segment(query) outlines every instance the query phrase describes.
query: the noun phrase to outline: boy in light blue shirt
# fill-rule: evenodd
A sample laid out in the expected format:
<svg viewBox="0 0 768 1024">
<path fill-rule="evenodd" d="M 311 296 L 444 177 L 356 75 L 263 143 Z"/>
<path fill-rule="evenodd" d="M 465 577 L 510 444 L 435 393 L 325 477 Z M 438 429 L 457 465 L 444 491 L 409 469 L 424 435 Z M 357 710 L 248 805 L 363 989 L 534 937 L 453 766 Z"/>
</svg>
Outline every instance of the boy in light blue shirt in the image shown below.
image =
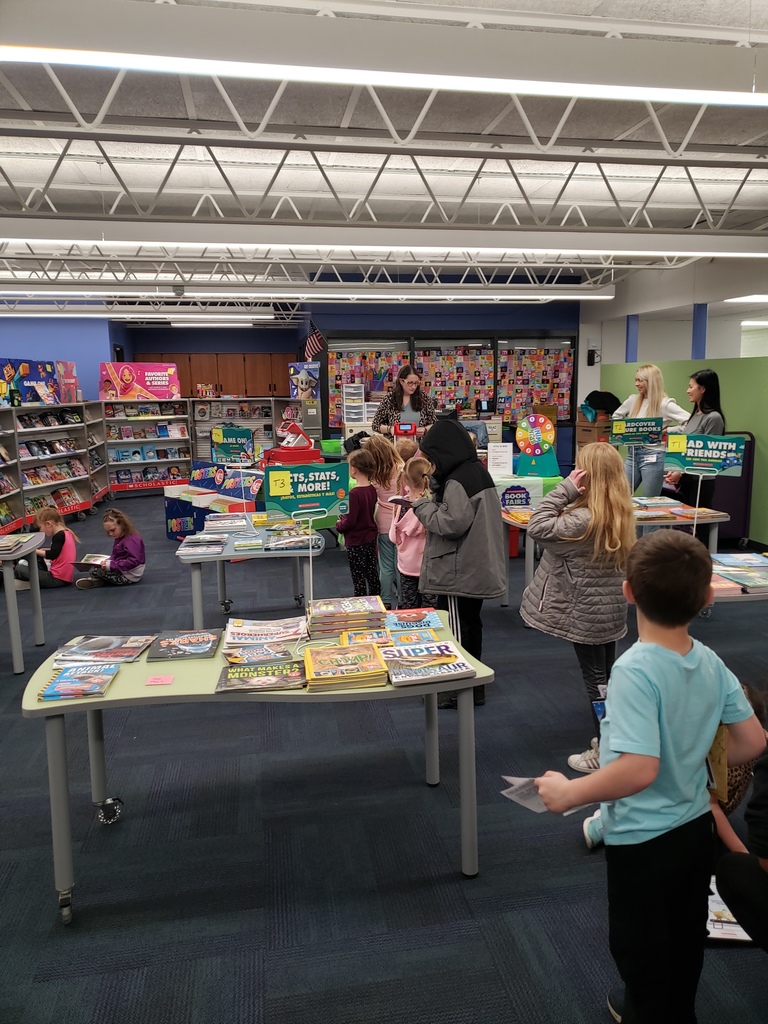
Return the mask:
<svg viewBox="0 0 768 1024">
<path fill-rule="evenodd" d="M 695 997 L 703 960 L 714 827 L 707 788 L 706 758 L 719 723 L 728 725 L 728 763 L 737 765 L 760 755 L 765 745 L 765 735 L 737 680 L 713 652 L 688 635 L 688 624 L 711 599 L 711 559 L 705 547 L 689 534 L 664 529 L 642 537 L 629 555 L 624 592 L 628 602 L 636 605 L 639 641 L 613 665 L 601 731 L 600 770 L 572 781 L 557 772 L 548 772 L 535 782 L 549 810 L 561 813 L 579 805 L 601 801 L 608 881 L 609 945 L 625 987 L 608 996 L 608 1006 L 615 1019 L 625 1024 L 696 1024 Z"/>
</svg>

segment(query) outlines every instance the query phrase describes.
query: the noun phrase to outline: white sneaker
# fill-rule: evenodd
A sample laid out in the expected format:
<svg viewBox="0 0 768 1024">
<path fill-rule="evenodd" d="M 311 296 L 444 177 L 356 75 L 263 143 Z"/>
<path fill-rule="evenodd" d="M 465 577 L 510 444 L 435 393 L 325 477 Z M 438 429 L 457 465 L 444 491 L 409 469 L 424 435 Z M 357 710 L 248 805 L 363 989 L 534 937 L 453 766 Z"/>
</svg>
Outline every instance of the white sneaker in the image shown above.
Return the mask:
<svg viewBox="0 0 768 1024">
<path fill-rule="evenodd" d="M 591 745 L 589 749 L 579 754 L 575 754 L 568 757 L 568 764 L 571 769 L 584 773 L 589 773 L 598 770 L 600 766 L 599 761 L 599 742 L 597 736 L 591 739 Z"/>
<path fill-rule="evenodd" d="M 599 845 L 603 842 L 603 833 L 601 817 L 601 811 L 598 807 L 598 810 L 584 820 L 582 827 L 585 841 L 588 848 L 592 849 Z"/>
</svg>

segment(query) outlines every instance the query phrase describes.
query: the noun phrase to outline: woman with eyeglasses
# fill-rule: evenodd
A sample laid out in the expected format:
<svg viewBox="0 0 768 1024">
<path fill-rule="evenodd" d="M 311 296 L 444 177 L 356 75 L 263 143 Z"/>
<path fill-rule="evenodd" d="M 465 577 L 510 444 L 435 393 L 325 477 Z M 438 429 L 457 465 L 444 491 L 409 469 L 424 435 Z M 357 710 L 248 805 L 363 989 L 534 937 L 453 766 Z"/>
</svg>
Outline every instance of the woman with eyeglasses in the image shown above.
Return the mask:
<svg viewBox="0 0 768 1024">
<path fill-rule="evenodd" d="M 420 377 L 411 365 L 407 364 L 400 368 L 392 390 L 381 402 L 372 422 L 372 431 L 393 437 L 395 424 L 414 424 L 416 436 L 421 437 L 435 421 L 435 406 L 433 400 L 422 390 Z"/>
</svg>

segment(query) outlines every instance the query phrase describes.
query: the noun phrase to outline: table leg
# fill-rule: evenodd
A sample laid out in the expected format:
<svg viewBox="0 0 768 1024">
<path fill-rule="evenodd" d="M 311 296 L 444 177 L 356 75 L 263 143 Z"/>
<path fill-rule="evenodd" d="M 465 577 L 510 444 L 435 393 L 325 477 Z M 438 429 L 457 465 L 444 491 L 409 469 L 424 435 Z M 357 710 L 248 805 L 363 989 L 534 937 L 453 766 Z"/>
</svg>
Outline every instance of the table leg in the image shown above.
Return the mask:
<svg viewBox="0 0 768 1024">
<path fill-rule="evenodd" d="M 467 687 L 457 691 L 460 789 L 461 858 L 464 877 L 475 877 L 478 873 L 477 801 L 476 792 L 475 739 L 473 688 Z"/>
<path fill-rule="evenodd" d="M 204 628 L 203 600 L 202 579 L 202 563 L 190 563 L 191 575 L 192 608 L 193 616 L 193 629 L 200 630 Z"/>
<path fill-rule="evenodd" d="M 295 557 L 291 559 L 292 577 L 293 595 L 296 602 L 300 603 L 302 582 L 301 581 L 302 578 L 299 558 Z"/>
<path fill-rule="evenodd" d="M 525 586 L 528 587 L 533 579 L 535 568 L 535 543 L 526 532 L 525 541 Z"/>
<path fill-rule="evenodd" d="M 216 562 L 217 574 L 218 599 L 220 604 L 228 603 L 226 592 L 226 584 L 225 563 L 222 559 Z"/>
<path fill-rule="evenodd" d="M 506 563 L 506 586 L 505 593 L 502 599 L 501 606 L 508 607 L 509 603 L 509 562 L 510 534 L 511 528 L 509 523 L 503 521 L 504 533 L 504 550 L 507 556 Z"/>
<path fill-rule="evenodd" d="M 439 754 L 438 711 L 436 693 L 425 694 L 425 743 L 426 765 L 426 783 L 431 786 L 437 786 L 440 781 Z"/>
<path fill-rule="evenodd" d="M 104 736 L 102 711 L 98 709 L 87 710 L 87 719 L 91 786 L 92 802 L 98 805 L 102 804 L 107 795 L 106 782 L 106 770 Z"/>
<path fill-rule="evenodd" d="M 18 608 L 12 560 L 4 560 L 2 564 L 3 574 L 3 582 L 7 609 L 8 625 L 12 657 L 13 670 L 16 675 L 24 672 L 24 665 Z M 33 551 L 30 558 L 35 560 L 36 556 Z"/>
<path fill-rule="evenodd" d="M 718 550 L 719 524 L 717 523 L 710 523 L 709 526 L 708 543 L 708 547 L 710 554 L 716 554 Z"/>
<path fill-rule="evenodd" d="M 65 715 L 56 715 L 45 718 L 45 722 L 48 768 L 55 887 L 57 891 L 62 920 L 67 925 L 71 920 L 71 893 L 74 883 L 74 876 L 65 727 Z"/>
<path fill-rule="evenodd" d="M 34 641 L 36 646 L 41 646 L 45 644 L 42 607 L 39 578 L 39 567 L 36 557 L 30 557 L 28 561 L 29 568 L 30 594 L 33 611 L 34 621 Z"/>
</svg>

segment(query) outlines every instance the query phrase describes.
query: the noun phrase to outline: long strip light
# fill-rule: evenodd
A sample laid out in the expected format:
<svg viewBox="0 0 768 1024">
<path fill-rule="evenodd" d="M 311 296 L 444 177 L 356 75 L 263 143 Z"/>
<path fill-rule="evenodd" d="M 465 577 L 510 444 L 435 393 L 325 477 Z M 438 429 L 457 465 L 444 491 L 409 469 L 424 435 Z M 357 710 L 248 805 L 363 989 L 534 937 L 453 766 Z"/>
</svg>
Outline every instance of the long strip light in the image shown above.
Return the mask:
<svg viewBox="0 0 768 1024">
<path fill-rule="evenodd" d="M 741 321 L 741 327 L 768 328 L 768 319 L 764 320 L 747 320 Z"/>
<path fill-rule="evenodd" d="M 753 294 L 747 295 L 724 299 L 723 301 L 727 303 L 741 303 L 768 304 L 768 294 Z"/>
<path fill-rule="evenodd" d="M 377 68 L 349 68 L 291 65 L 153 54 L 143 54 L 41 47 L 0 45 L 0 62 L 63 65 L 194 75 L 207 75 L 245 79 L 299 82 L 317 84 L 439 90 L 489 94 L 518 94 L 535 96 L 664 103 L 679 103 L 757 107 L 768 107 L 768 93 L 695 88 L 686 88 L 557 81 L 394 71 Z"/>
</svg>

